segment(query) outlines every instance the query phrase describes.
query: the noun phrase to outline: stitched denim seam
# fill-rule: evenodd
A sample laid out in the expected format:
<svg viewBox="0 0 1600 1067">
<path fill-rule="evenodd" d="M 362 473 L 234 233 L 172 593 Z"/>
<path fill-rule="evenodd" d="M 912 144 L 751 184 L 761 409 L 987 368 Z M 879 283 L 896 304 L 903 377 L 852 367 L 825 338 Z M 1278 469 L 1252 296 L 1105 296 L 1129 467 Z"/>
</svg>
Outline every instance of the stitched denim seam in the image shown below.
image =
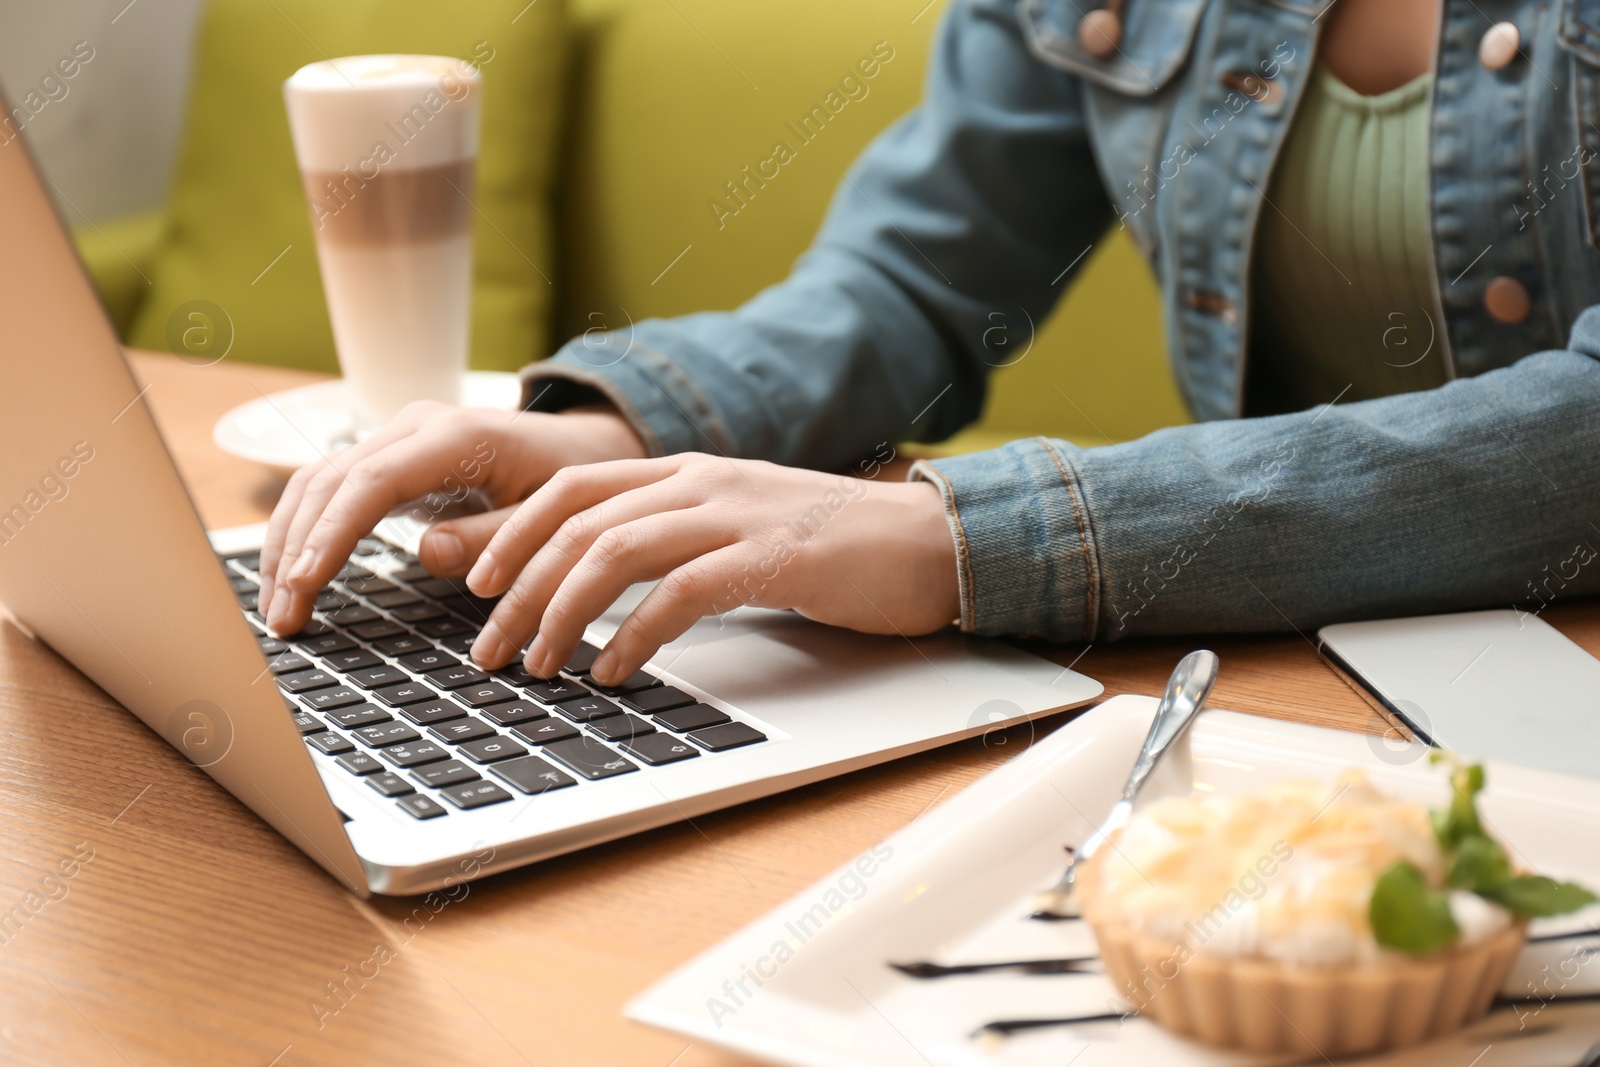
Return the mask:
<svg viewBox="0 0 1600 1067">
<path fill-rule="evenodd" d="M 961 605 L 961 628 L 963 632 L 974 632 L 977 620 L 970 551 L 964 528 L 959 513 L 954 486 L 945 474 L 926 460 L 918 460 L 907 474 L 908 481 L 921 477 L 934 482 L 941 493 L 949 526 L 955 541 L 958 557 L 958 582 Z"/>
<path fill-rule="evenodd" d="M 705 396 L 668 356 L 656 349 L 634 341 L 636 349 L 656 358 L 665 372 L 671 375 L 682 390 L 691 400 L 698 413 L 709 425 L 715 436 L 706 433 L 685 412 L 679 411 L 696 432 L 707 438 L 715 450 L 726 455 L 725 448 L 734 450 L 731 436 L 708 402 Z M 652 381 L 653 385 L 672 403 L 671 395 L 658 384 Z"/>
<path fill-rule="evenodd" d="M 1087 639 L 1093 641 L 1097 635 L 1098 610 L 1096 601 L 1097 585 L 1097 572 L 1086 529 L 1085 514 L 1076 485 L 1076 475 L 1048 439 L 1037 436 L 1036 441 L 1047 451 L 1056 464 L 1069 494 L 1076 519 L 1085 568 L 1085 619 L 1084 632 Z"/>
</svg>

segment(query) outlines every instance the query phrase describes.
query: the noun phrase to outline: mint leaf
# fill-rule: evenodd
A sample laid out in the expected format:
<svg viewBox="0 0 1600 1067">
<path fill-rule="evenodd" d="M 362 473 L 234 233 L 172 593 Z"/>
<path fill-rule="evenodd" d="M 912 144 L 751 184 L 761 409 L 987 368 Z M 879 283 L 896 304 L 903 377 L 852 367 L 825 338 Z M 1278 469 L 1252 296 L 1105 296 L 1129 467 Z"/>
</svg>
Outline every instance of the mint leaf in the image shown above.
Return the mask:
<svg viewBox="0 0 1600 1067">
<path fill-rule="evenodd" d="M 1483 834 L 1474 834 L 1463 837 L 1457 846 L 1447 880 L 1450 886 L 1492 898 L 1495 891 L 1511 878 L 1511 868 L 1504 849 L 1498 842 Z"/>
<path fill-rule="evenodd" d="M 1375 884 L 1369 906 L 1369 919 L 1377 944 L 1413 954 L 1425 954 L 1449 947 L 1460 937 L 1460 931 L 1450 911 L 1447 893 L 1429 888 L 1419 868 L 1406 861 L 1399 861 L 1382 874 Z"/>
<path fill-rule="evenodd" d="M 1581 909 L 1600 900 L 1594 893 L 1573 883 L 1559 883 L 1545 876 L 1521 875 L 1508 878 L 1491 892 L 1479 892 L 1484 896 L 1499 903 L 1518 916 L 1525 918 L 1537 918 L 1567 914 Z"/>
<path fill-rule="evenodd" d="M 1486 774 L 1480 764 L 1469 766 L 1457 765 L 1451 773 L 1451 801 L 1444 811 L 1432 811 L 1430 815 L 1437 838 L 1446 850 L 1454 849 L 1461 841 L 1472 835 L 1483 835 L 1483 830 L 1474 799 L 1484 786 Z"/>
</svg>

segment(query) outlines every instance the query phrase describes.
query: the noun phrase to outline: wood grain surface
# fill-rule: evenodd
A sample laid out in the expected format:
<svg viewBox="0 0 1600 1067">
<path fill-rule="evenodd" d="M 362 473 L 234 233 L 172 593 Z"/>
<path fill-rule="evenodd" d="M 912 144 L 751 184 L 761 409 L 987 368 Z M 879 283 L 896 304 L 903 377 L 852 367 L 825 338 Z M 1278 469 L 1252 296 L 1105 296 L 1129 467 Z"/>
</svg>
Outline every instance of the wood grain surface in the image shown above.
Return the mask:
<svg viewBox="0 0 1600 1067">
<path fill-rule="evenodd" d="M 0 1002 L 0 1063 L 82 1065 L 543 1064 L 727 1067 L 746 1061 L 623 1021 L 622 1003 L 661 976 L 918 816 L 1068 718 L 1060 715 L 482 881 L 435 912 L 414 898 L 358 901 L 63 661 L 7 623 L 0 626 Z M 209 525 L 232 525 L 264 519 L 282 481 L 215 448 L 210 429 L 224 411 L 257 395 L 316 380 L 309 374 L 249 366 L 191 367 L 169 357 L 140 354 L 135 369 Z M 1215 706 L 1332 726 L 1381 732 L 1384 721 L 1321 661 L 1307 638 L 1293 635 L 1209 639 L 1224 663 Z M 1173 663 L 1197 642 L 1177 640 L 1035 649 L 1103 681 L 1108 693 L 1158 693 Z M 1600 617 L 1586 605 L 1557 605 L 1544 616 L 1592 651 L 1600 651 Z M 160 560 L 128 559 L 127 566 L 160 566 Z"/>
</svg>

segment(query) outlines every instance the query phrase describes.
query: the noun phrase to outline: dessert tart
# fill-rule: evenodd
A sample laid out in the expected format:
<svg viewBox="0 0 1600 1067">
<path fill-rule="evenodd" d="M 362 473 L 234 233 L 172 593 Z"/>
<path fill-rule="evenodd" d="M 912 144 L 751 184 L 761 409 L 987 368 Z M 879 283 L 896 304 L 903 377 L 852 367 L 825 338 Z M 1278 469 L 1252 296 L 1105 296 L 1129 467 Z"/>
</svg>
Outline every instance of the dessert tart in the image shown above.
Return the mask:
<svg viewBox="0 0 1600 1067">
<path fill-rule="evenodd" d="M 1207 794 L 1163 799 L 1148 805 L 1087 862 L 1078 884 L 1079 903 L 1119 997 L 1170 1031 L 1217 1046 L 1318 1058 L 1394 1050 L 1452 1032 L 1486 1012 L 1525 942 L 1528 919 L 1578 910 L 1597 900 L 1584 888 L 1513 870 L 1502 845 L 1491 836 L 1475 808 L 1485 778 L 1481 766 L 1452 766 L 1450 802 L 1441 811 L 1387 796 L 1354 770 L 1330 782 L 1283 780 L 1256 794 L 1228 797 Z"/>
</svg>

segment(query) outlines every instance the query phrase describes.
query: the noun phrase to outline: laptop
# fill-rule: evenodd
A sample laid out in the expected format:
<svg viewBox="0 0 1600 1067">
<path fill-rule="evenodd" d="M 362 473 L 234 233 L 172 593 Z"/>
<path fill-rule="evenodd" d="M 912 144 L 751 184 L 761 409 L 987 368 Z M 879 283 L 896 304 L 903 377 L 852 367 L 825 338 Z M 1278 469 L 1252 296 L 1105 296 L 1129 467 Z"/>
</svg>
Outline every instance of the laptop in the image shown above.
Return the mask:
<svg viewBox="0 0 1600 1067">
<path fill-rule="evenodd" d="M 261 527 L 206 532 L 22 139 L 0 145 L 0 599 L 21 629 L 53 648 L 336 878 L 359 894 L 414 894 L 561 854 L 1090 702 L 1103 691 L 1097 682 L 1002 643 L 947 633 L 918 638 L 868 636 L 813 624 L 789 612 L 745 608 L 700 622 L 618 689 L 593 684 L 586 668 L 645 588 L 637 586 L 587 631 L 586 644 L 557 680 L 534 679 L 515 667 L 486 676 L 464 654 L 492 605 L 421 569 L 402 529 L 380 526 L 320 598 L 312 625 L 286 641 L 270 636 L 255 608 Z"/>
</svg>

